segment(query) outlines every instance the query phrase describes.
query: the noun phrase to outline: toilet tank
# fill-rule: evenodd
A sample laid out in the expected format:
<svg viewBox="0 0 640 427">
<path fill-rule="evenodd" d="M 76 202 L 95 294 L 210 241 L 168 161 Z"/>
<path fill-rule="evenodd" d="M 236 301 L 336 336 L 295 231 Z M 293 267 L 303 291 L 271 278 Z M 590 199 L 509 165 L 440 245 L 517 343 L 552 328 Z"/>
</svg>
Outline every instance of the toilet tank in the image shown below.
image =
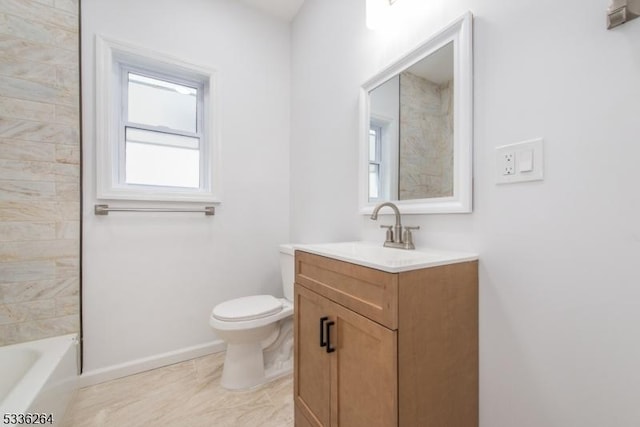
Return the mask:
<svg viewBox="0 0 640 427">
<path fill-rule="evenodd" d="M 288 244 L 280 245 L 280 263 L 282 280 L 283 292 L 285 298 L 289 301 L 293 301 L 293 293 L 295 277 L 294 249 L 293 245 Z"/>
</svg>

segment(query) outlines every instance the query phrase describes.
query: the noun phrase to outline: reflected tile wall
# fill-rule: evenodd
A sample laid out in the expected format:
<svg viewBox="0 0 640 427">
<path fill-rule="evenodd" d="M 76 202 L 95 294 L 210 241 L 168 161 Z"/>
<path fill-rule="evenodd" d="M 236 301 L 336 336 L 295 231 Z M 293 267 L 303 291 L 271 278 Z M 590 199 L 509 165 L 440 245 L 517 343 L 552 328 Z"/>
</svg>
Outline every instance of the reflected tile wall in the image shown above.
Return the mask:
<svg viewBox="0 0 640 427">
<path fill-rule="evenodd" d="M 0 128 L 0 346 L 79 331 L 79 287 L 80 183 L 78 0 L 1 0 L 0 5 Z"/>
<path fill-rule="evenodd" d="M 400 77 L 400 150 L 399 199 L 404 200 L 453 196 L 453 81 L 438 84 L 408 72 L 403 72 Z"/>
</svg>

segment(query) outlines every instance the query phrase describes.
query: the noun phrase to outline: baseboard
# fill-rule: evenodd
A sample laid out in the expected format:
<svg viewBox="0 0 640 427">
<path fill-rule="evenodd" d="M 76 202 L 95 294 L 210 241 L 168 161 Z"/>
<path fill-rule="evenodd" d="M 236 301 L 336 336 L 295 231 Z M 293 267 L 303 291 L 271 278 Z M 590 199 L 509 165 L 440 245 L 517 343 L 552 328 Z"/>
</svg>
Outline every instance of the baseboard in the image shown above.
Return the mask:
<svg viewBox="0 0 640 427">
<path fill-rule="evenodd" d="M 221 339 L 210 343 L 189 347 L 174 351 L 134 360 L 120 364 L 84 372 L 79 376 L 78 387 L 81 388 L 124 377 L 157 368 L 181 362 L 214 353 L 220 352 L 225 350 L 225 343 Z"/>
</svg>

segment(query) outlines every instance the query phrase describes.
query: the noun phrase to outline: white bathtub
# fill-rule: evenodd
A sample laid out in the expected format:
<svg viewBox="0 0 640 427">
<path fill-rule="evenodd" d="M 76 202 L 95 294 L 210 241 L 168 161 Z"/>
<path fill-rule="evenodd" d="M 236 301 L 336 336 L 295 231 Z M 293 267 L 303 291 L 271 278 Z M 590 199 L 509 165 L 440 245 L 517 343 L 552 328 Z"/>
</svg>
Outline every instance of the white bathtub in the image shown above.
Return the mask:
<svg viewBox="0 0 640 427">
<path fill-rule="evenodd" d="M 54 423 L 60 422 L 69 403 L 77 388 L 78 368 L 78 350 L 77 335 L 73 334 L 35 341 L 0 347 L 0 418 L 5 414 L 36 413 L 52 414 Z"/>
</svg>

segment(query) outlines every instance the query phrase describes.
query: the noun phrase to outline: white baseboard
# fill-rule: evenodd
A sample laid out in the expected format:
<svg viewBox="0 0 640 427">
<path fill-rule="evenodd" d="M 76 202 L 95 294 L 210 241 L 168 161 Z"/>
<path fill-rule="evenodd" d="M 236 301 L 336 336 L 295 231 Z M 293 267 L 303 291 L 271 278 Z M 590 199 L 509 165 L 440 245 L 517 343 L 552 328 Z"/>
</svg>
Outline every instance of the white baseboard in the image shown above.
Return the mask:
<svg viewBox="0 0 640 427">
<path fill-rule="evenodd" d="M 79 388 L 85 387 L 135 374 L 149 370 L 173 364 L 225 350 L 225 343 L 221 339 L 210 343 L 189 347 L 174 351 L 134 360 L 120 364 L 84 372 L 79 376 L 78 383 Z"/>
</svg>

